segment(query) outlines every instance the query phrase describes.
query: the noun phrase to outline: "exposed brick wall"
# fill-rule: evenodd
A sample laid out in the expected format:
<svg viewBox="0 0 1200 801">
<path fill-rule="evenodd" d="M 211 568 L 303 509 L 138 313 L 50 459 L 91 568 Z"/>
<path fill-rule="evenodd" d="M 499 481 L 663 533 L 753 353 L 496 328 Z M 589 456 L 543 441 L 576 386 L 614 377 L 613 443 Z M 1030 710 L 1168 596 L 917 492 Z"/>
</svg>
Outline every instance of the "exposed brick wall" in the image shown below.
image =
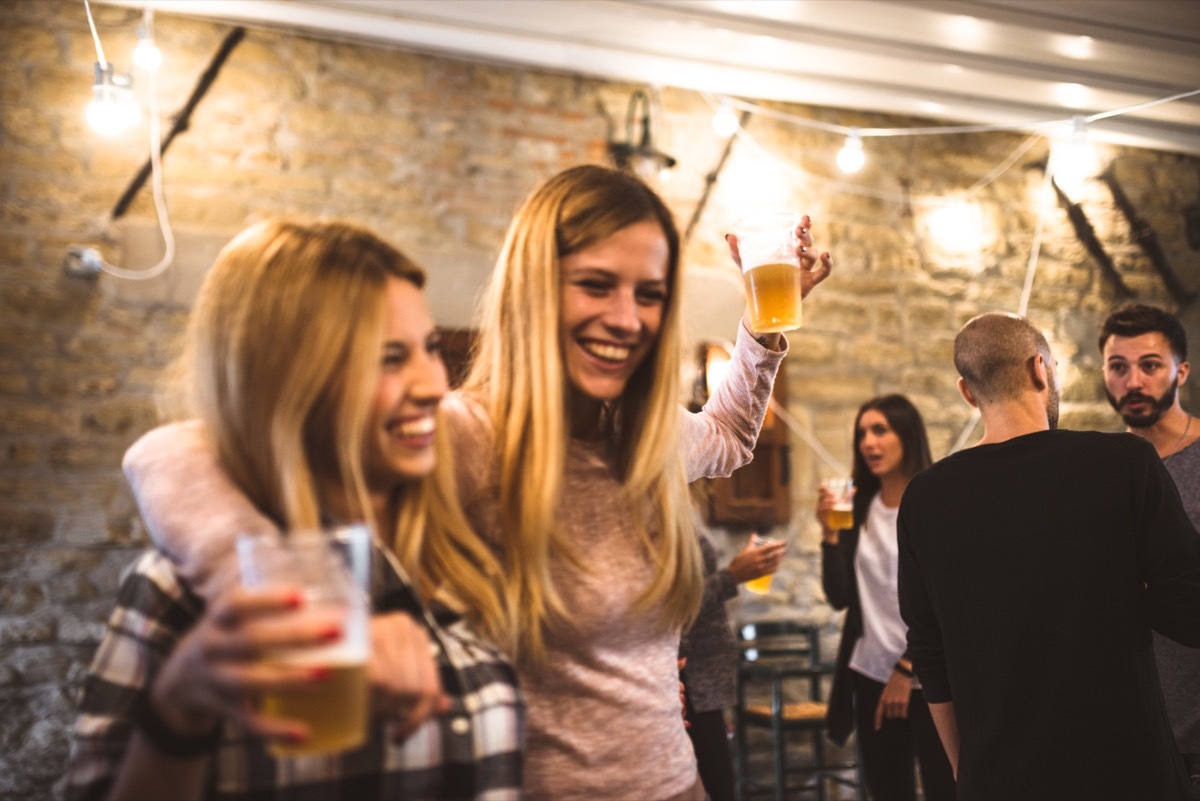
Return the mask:
<svg viewBox="0 0 1200 801">
<path fill-rule="evenodd" d="M 154 210 L 145 190 L 118 226 L 107 221 L 112 206 L 145 158 L 145 132 L 108 142 L 89 132 L 83 119 L 95 56 L 81 2 L 6 3 L 0 37 L 0 606 L 0 800 L 58 795 L 69 723 L 80 679 L 110 608 L 119 572 L 146 539 L 118 467 L 124 448 L 156 421 L 156 390 L 174 354 L 199 277 L 215 249 L 250 220 L 281 213 L 350 217 L 375 228 L 429 268 L 434 314 L 451 325 L 465 325 L 514 207 L 538 179 L 578 162 L 601 162 L 611 131 L 622 132 L 629 85 L 252 29 L 164 159 L 168 201 L 181 248 L 177 266 L 150 282 L 68 278 L 61 267 L 70 244 L 100 245 L 109 260 L 134 268 L 157 260 Z M 969 415 L 954 390 L 949 344 L 958 325 L 977 312 L 1017 307 L 1036 218 L 1027 198 L 1040 173 L 1026 168 L 1041 146 L 980 194 L 994 238 L 973 266 L 942 252 L 923 226 L 918 197 L 961 190 L 988 173 L 1022 142 L 1021 133 L 868 141 L 868 167 L 851 182 L 882 189 L 885 197 L 846 191 L 833 170 L 836 137 L 756 116 L 748 128 L 758 142 L 804 172 L 758 169 L 752 144 L 737 143 L 687 248 L 689 332 L 731 337 L 740 311 L 736 277 L 729 274 L 722 236 L 746 204 L 765 199 L 813 213 L 820 243 L 838 256 L 837 274 L 806 306 L 806 327 L 793 335 L 789 369 L 794 412 L 839 458 L 848 459 L 852 410 L 870 394 L 907 391 L 927 416 L 937 456 L 945 454 Z M 1115 430 L 1117 421 L 1104 402 L 1093 332 L 1115 297 L 1057 209 L 1049 214 L 1029 315 L 1050 333 L 1064 367 L 1064 426 Z M 1128 194 L 1153 227 L 1186 286 L 1200 287 L 1197 255 L 1183 242 L 1182 209 L 1198 199 L 1200 159 L 1126 149 L 1111 151 Z M 681 164 L 662 190 L 685 227 L 723 146 L 709 131 L 710 107 L 695 93 L 664 88 L 661 143 Z M 742 610 L 756 615 L 783 606 L 816 619 L 831 620 L 815 582 L 817 534 L 809 511 L 823 467 L 797 442 L 793 466 L 796 518 L 785 532 L 795 544 L 775 594 Z M 180 108 L 229 28 L 160 13 L 155 27 L 166 56 L 160 91 L 166 116 Z M 1169 303 L 1168 296 L 1101 187 L 1088 196 L 1087 211 L 1125 279 L 1145 301 Z M 128 65 L 139 11 L 94 6 L 106 53 L 119 67 Z M 849 125 L 918 125 L 923 121 L 791 106 L 788 111 Z"/>
</svg>

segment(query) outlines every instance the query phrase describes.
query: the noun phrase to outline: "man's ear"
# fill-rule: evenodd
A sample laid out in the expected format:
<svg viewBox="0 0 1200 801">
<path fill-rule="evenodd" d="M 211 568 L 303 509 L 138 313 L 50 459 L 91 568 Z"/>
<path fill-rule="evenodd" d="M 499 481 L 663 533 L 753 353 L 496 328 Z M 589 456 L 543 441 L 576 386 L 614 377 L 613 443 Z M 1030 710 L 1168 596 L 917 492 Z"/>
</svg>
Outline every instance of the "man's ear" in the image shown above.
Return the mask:
<svg viewBox="0 0 1200 801">
<path fill-rule="evenodd" d="M 1181 386 L 1185 383 L 1187 378 L 1190 373 L 1190 366 L 1189 362 L 1185 361 L 1179 364 L 1177 371 L 1177 386 Z"/>
<path fill-rule="evenodd" d="M 974 398 L 964 379 L 960 377 L 957 382 L 957 387 L 964 400 L 973 408 L 978 408 L 978 404 Z"/>
<path fill-rule="evenodd" d="M 1037 353 L 1028 361 L 1030 377 L 1034 387 L 1039 393 L 1049 387 L 1048 369 L 1044 357 L 1041 353 Z"/>
</svg>

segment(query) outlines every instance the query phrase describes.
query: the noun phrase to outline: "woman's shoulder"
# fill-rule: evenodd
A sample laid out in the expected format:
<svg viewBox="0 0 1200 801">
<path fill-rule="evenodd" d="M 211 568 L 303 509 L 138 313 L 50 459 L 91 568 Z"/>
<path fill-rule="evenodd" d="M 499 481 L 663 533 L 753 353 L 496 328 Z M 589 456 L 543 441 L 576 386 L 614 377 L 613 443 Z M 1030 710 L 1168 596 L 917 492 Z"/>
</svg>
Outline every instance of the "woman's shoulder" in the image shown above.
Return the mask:
<svg viewBox="0 0 1200 801">
<path fill-rule="evenodd" d="M 456 391 L 448 394 L 441 404 L 442 425 L 439 436 L 446 436 L 449 441 L 459 500 L 464 506 L 468 505 L 482 486 L 488 482 L 495 448 L 495 435 L 491 418 L 482 398 L 478 395 Z"/>
<path fill-rule="evenodd" d="M 456 440 L 461 438 L 478 439 L 491 439 L 492 421 L 484 399 L 480 394 L 457 390 L 449 393 L 441 402 L 440 409 L 444 418 L 449 424 Z"/>
</svg>

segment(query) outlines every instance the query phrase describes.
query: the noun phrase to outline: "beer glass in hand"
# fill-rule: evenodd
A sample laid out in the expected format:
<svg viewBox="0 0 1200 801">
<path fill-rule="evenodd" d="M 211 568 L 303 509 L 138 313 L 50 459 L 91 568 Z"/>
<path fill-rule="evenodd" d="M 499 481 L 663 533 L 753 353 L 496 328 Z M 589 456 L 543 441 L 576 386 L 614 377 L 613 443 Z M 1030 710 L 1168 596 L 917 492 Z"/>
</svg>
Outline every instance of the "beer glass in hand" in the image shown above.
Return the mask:
<svg viewBox="0 0 1200 801">
<path fill-rule="evenodd" d="M 304 600 L 295 613 L 328 617 L 331 635 L 327 645 L 273 649 L 266 659 L 320 670 L 325 678 L 312 687 L 262 694 L 259 711 L 271 717 L 303 722 L 310 730 L 310 736 L 301 742 L 273 742 L 269 748 L 276 757 L 334 753 L 359 747 L 365 741 L 368 723 L 369 590 L 371 538 L 366 526 L 356 525 L 324 531 L 292 533 L 286 536 L 242 536 L 236 544 L 243 585 L 259 588 L 288 586 L 300 589 Z"/>
<path fill-rule="evenodd" d="M 747 298 L 748 321 L 751 329 L 757 333 L 785 332 L 799 328 L 802 322 L 802 274 L 797 249 L 800 243 L 797 230 L 801 222 L 801 215 L 780 212 L 759 214 L 739 221 L 735 228 Z"/>
<path fill-rule="evenodd" d="M 755 594 L 764 595 L 769 594 L 774 571 L 761 576 L 746 581 L 744 585 L 747 591 Z M 779 541 L 756 534 L 752 534 L 752 539 L 753 547 L 757 549 L 777 543 Z"/>
<path fill-rule="evenodd" d="M 852 503 L 854 492 L 853 480 L 849 478 L 826 479 L 822 483 L 822 487 L 827 490 L 832 497 L 832 506 L 828 513 L 828 527 L 836 531 L 853 528 L 853 512 Z"/>
</svg>

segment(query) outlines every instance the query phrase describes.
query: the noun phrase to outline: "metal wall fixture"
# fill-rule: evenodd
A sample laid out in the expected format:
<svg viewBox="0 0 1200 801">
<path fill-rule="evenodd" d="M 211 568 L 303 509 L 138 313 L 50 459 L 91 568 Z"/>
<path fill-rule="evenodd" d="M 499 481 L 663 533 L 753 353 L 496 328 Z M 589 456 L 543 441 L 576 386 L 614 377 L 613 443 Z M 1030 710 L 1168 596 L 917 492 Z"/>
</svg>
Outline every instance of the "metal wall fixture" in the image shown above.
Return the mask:
<svg viewBox="0 0 1200 801">
<path fill-rule="evenodd" d="M 608 154 L 617 168 L 630 171 L 644 178 L 662 177 L 663 173 L 676 165 L 676 159 L 655 147 L 652 129 L 650 96 L 643 90 L 638 89 L 632 94 L 627 108 L 625 141 L 609 141 Z"/>
</svg>

